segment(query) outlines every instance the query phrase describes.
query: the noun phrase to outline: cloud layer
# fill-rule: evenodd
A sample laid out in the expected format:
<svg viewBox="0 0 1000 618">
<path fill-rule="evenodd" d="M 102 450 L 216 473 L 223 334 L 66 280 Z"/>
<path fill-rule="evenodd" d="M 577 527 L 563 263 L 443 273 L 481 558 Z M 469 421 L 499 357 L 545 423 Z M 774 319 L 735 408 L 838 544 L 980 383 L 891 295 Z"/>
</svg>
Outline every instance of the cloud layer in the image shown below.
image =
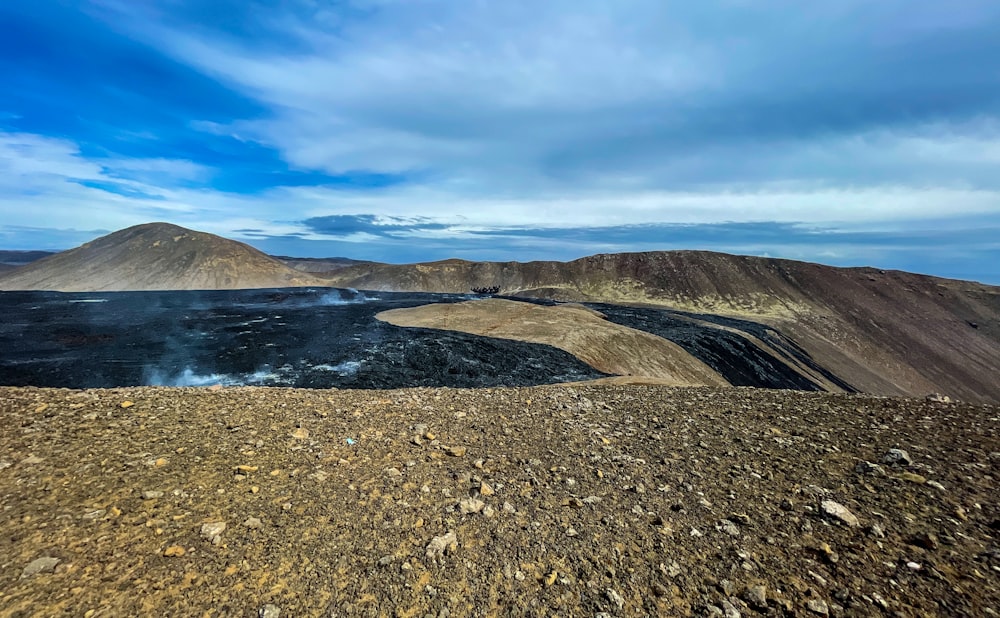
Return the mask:
<svg viewBox="0 0 1000 618">
<path fill-rule="evenodd" d="M 947 4 L 923 0 L 804 4 L 787 0 L 690 2 L 580 0 L 469 2 L 459 0 L 240 2 L 91 0 L 76 10 L 15 2 L 0 13 L 21 35 L 1 44 L 0 69 L 13 76 L 0 99 L 0 207 L 7 244 L 44 241 L 46 228 L 90 232 L 159 218 L 241 238 L 284 253 L 337 254 L 391 261 L 442 258 L 574 257 L 599 251 L 699 247 L 848 264 L 869 263 L 1000 282 L 1000 245 L 982 232 L 1000 227 L 1000 4 L 967 0 Z"/>
</svg>

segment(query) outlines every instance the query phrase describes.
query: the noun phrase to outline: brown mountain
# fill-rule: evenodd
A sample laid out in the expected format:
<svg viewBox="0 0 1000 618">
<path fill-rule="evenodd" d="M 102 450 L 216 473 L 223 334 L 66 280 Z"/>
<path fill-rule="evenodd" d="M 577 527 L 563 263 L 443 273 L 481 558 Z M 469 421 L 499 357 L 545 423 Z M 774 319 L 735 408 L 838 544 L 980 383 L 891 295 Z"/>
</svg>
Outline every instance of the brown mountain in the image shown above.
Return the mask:
<svg viewBox="0 0 1000 618">
<path fill-rule="evenodd" d="M 311 275 L 293 269 L 245 244 L 165 223 L 151 223 L 125 229 L 94 240 L 79 247 L 44 258 L 0 276 L 0 290 L 112 291 L 143 290 L 238 289 L 324 285 L 323 281 Z"/>
<path fill-rule="evenodd" d="M 329 278 L 333 285 L 379 290 L 464 292 L 479 286 L 500 286 L 502 294 L 571 300 L 656 305 L 698 313 L 714 314 L 754 321 L 774 329 L 818 363 L 857 390 L 869 393 L 919 395 L 937 392 L 972 400 L 1000 400 L 1000 287 L 871 268 L 838 268 L 802 262 L 694 251 L 593 255 L 570 262 L 486 263 L 455 260 L 406 265 L 358 265 L 340 269 Z"/>
</svg>

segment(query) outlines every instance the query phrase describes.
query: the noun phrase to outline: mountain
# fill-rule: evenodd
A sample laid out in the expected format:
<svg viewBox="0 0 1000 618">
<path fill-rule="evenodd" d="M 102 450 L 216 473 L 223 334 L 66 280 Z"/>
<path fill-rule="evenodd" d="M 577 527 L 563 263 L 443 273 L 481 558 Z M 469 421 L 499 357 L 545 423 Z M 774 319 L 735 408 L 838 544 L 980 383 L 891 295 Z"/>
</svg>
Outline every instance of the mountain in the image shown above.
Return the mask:
<svg viewBox="0 0 1000 618">
<path fill-rule="evenodd" d="M 0 273 L 0 290 L 112 291 L 145 290 L 240 289 L 324 285 L 323 281 L 307 273 L 297 271 L 245 244 L 166 223 L 152 223 L 131 227 L 102 237 L 76 248 L 46 257 L 7 273 Z"/>
<path fill-rule="evenodd" d="M 342 268 L 329 276 L 332 285 L 374 290 L 465 292 L 474 287 L 500 286 L 502 295 L 668 307 L 700 316 L 708 313 L 716 323 L 751 321 L 748 332 L 761 325 L 775 332 L 857 391 L 889 395 L 922 395 L 939 392 L 972 400 L 1000 400 L 1000 291 L 998 287 L 902 272 L 862 268 L 839 268 L 802 262 L 695 251 L 601 254 L 568 262 L 472 262 L 453 260 L 408 265 L 364 264 Z"/>
</svg>

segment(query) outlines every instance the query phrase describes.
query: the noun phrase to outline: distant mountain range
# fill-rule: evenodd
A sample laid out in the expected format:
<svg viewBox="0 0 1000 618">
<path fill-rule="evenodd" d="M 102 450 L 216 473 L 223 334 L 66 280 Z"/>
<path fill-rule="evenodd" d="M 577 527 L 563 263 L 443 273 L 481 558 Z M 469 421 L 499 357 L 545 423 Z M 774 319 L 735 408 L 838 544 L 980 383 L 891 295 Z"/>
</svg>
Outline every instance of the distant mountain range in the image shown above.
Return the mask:
<svg viewBox="0 0 1000 618">
<path fill-rule="evenodd" d="M 76 291 L 225 289 L 313 286 L 347 287 L 374 290 L 466 293 L 475 287 L 499 286 L 500 295 L 671 308 L 689 313 L 692 319 L 709 318 L 725 328 L 726 320 L 748 320 L 763 326 L 759 332 L 732 327 L 761 347 L 772 334 L 855 389 L 868 393 L 918 395 L 941 392 L 971 400 L 1000 400 L 1000 287 L 871 268 L 838 268 L 802 262 L 695 251 L 676 251 L 597 255 L 568 262 L 474 262 L 454 260 L 402 265 L 352 261 L 346 258 L 308 259 L 269 256 L 241 243 L 163 223 L 152 223 L 119 231 L 68 251 L 46 257 L 0 275 L 0 290 L 43 290 Z"/>
</svg>

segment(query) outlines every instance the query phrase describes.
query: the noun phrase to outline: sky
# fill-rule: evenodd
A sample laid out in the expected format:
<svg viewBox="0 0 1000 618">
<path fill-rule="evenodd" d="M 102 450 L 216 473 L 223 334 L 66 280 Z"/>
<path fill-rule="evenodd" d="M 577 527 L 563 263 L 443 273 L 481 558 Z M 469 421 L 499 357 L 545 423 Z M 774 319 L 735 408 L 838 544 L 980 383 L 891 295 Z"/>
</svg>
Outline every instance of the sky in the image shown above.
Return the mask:
<svg viewBox="0 0 1000 618">
<path fill-rule="evenodd" d="M 161 220 L 247 242 L 271 254 L 410 262 L 455 257 L 480 260 L 572 259 L 601 252 L 694 249 L 787 258 L 844 266 L 869 265 L 1000 284 L 1000 4 L 994 0 L 832 0 L 823 3 L 794 0 L 3 0 L 0 14 L 0 249 L 67 249 L 119 228 Z"/>
</svg>

